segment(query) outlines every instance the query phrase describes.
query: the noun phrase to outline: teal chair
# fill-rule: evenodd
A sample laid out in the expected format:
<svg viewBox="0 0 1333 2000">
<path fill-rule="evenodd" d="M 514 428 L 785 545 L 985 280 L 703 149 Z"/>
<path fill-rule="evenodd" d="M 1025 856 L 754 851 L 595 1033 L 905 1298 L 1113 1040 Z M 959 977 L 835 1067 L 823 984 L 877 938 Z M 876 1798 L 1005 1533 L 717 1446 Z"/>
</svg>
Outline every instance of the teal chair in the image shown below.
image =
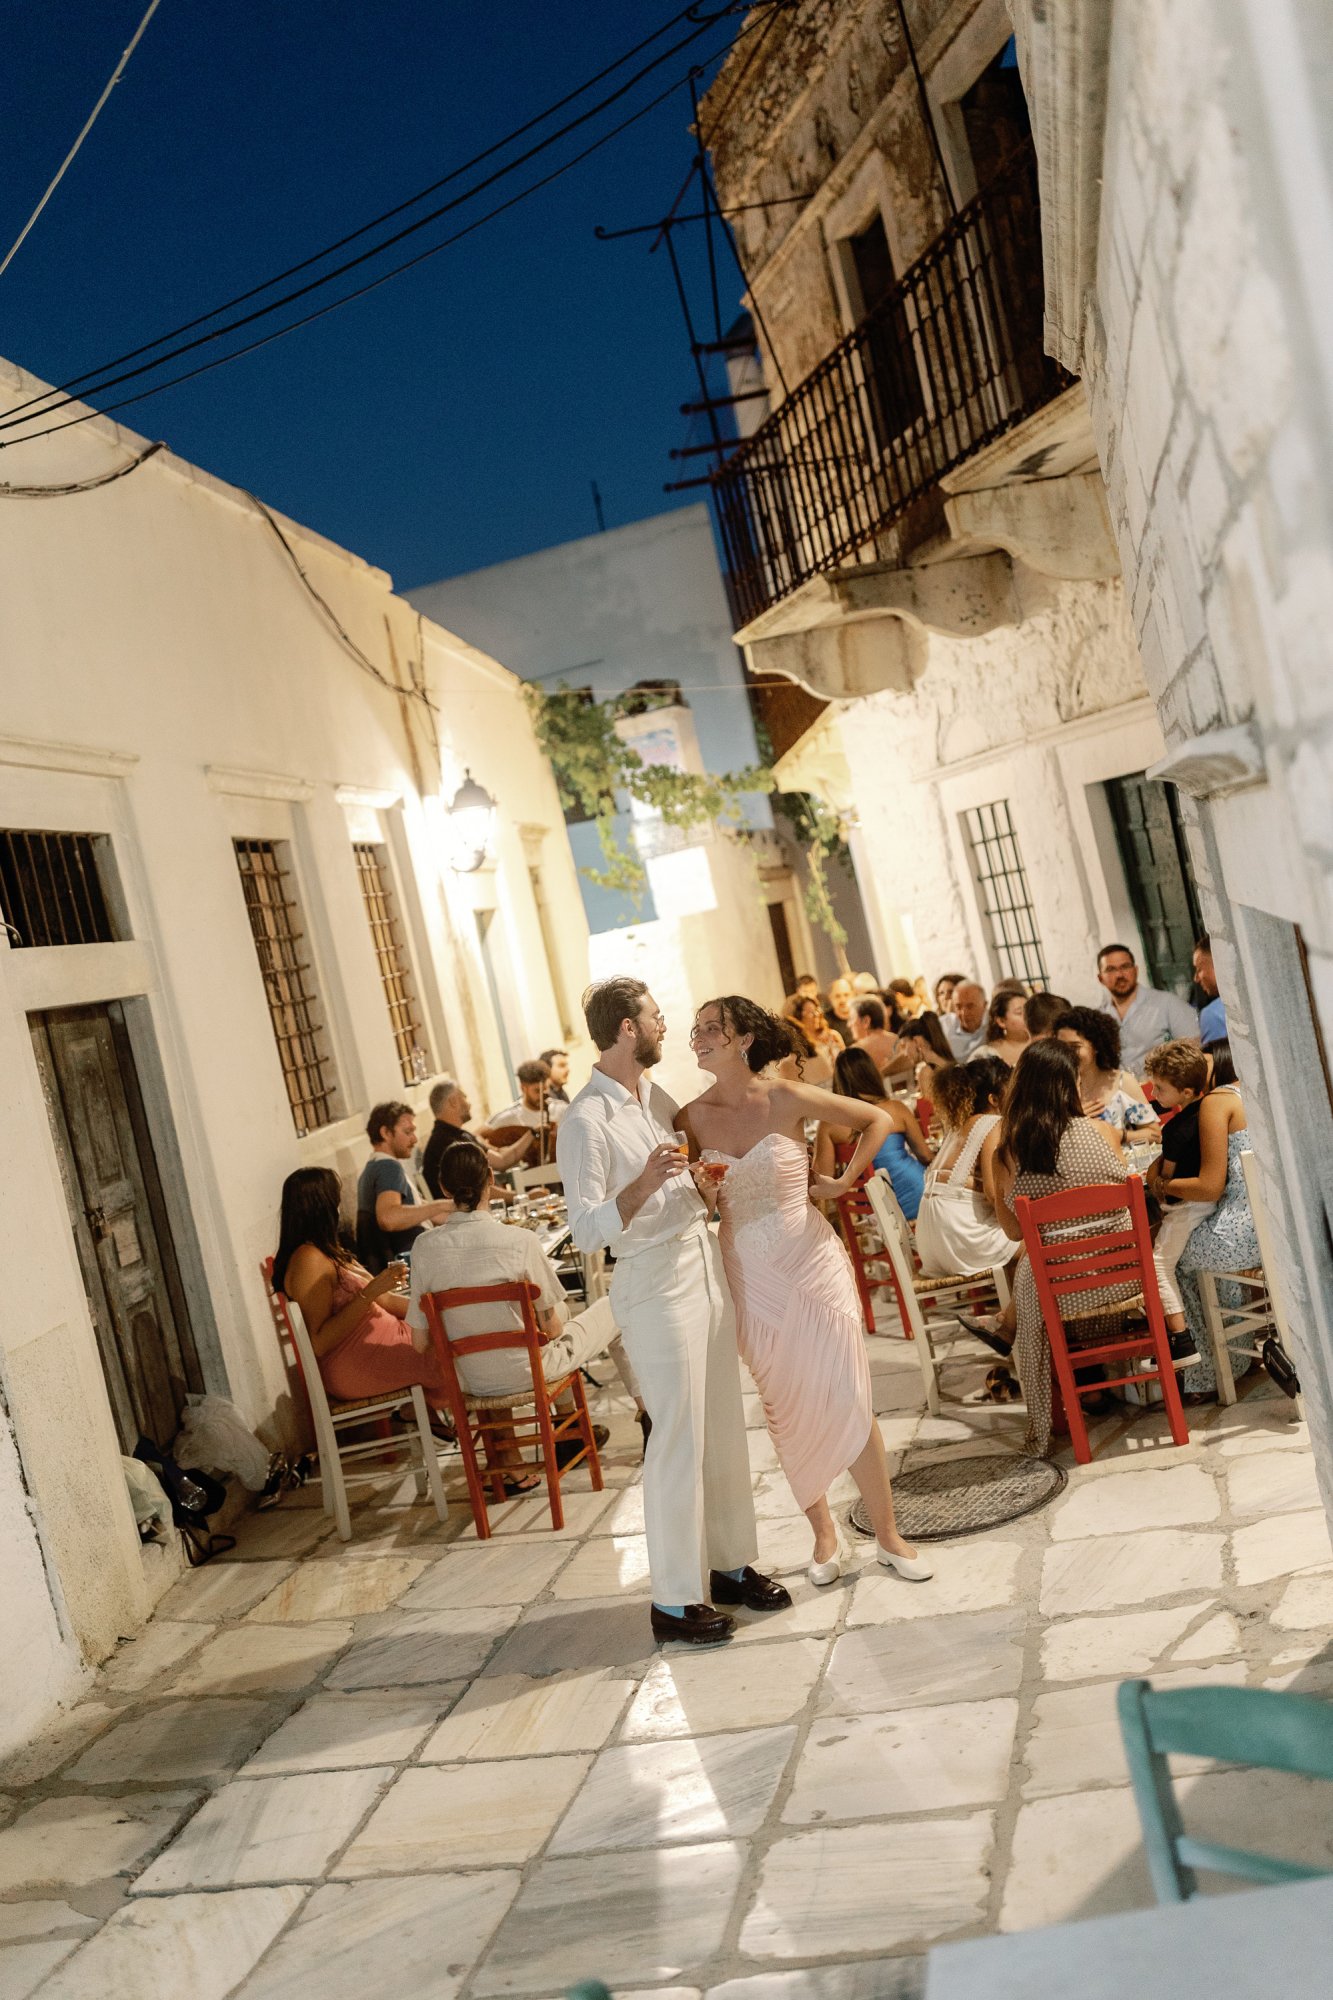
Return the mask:
<svg viewBox="0 0 1333 2000">
<path fill-rule="evenodd" d="M 1153 1883 L 1159 1903 L 1184 1901 L 1197 1894 L 1196 1867 L 1271 1885 L 1318 1877 L 1333 1872 L 1195 1839 L 1185 1834 L 1166 1758 L 1170 1753 L 1194 1755 L 1333 1780 L 1333 1704 L 1293 1693 L 1220 1686 L 1157 1692 L 1146 1679 L 1122 1682 L 1118 1690 L 1118 1709 L 1125 1750 Z"/>
<path fill-rule="evenodd" d="M 566 2000 L 614 2000 L 609 1990 L 602 1982 L 593 1979 L 581 1982 L 567 1989 Z"/>
</svg>

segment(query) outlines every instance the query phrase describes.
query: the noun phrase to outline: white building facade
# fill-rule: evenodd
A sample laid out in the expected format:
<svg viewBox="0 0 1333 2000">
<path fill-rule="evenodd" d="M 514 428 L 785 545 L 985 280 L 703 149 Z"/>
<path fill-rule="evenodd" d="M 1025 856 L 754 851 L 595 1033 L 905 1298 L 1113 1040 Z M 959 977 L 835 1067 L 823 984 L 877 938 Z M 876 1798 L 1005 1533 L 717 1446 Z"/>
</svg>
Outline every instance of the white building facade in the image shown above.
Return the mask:
<svg viewBox="0 0 1333 2000">
<path fill-rule="evenodd" d="M 365 1158 L 369 1105 L 397 1097 L 417 1107 L 424 1139 L 430 1082 L 447 1071 L 460 1077 L 480 1111 L 508 1100 L 515 1061 L 561 1040 L 585 1057 L 576 1002 L 587 973 L 587 927 L 555 787 L 512 674 L 395 598 L 387 576 L 171 455 L 98 418 L 60 438 L 7 451 L 0 549 L 0 900 L 7 929 L 0 957 L 0 1067 L 6 1111 L 0 1253 L 15 1279 L 0 1325 L 0 1546 L 9 1595 L 0 1635 L 0 1746 L 18 1743 L 144 1617 L 175 1568 L 139 1546 L 119 1460 L 141 1430 L 168 1445 L 185 1394 L 218 1390 L 275 1446 L 297 1434 L 296 1403 L 273 1332 L 259 1265 L 273 1251 L 282 1179 L 297 1165 L 331 1164 L 348 1182 Z M 468 769 L 498 802 L 493 851 L 474 872 L 458 873 L 447 808 Z M 5 366 L 0 399 L 10 409 L 43 386 Z"/>
</svg>

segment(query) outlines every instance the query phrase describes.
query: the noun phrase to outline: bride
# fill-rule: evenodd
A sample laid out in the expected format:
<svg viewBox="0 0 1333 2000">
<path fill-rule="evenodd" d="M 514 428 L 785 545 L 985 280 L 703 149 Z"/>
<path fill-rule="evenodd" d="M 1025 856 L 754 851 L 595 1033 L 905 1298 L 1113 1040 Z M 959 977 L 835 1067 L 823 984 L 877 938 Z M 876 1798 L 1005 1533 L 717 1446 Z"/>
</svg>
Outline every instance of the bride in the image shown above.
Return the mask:
<svg viewBox="0 0 1333 2000">
<path fill-rule="evenodd" d="M 827 1488 L 848 1467 L 867 1505 L 882 1564 L 912 1581 L 931 1577 L 932 1567 L 897 1532 L 884 1445 L 874 1415 L 858 1297 L 847 1252 L 810 1199 L 830 1200 L 851 1191 L 889 1133 L 889 1117 L 874 1106 L 765 1073 L 793 1048 L 785 1026 L 759 1005 L 736 995 L 708 1002 L 697 1013 L 690 1039 L 698 1066 L 713 1077 L 712 1085 L 678 1115 L 677 1125 L 688 1142 L 694 1177 L 710 1207 L 720 1204 L 722 1254 L 736 1311 L 740 1351 L 759 1388 L 769 1431 L 791 1489 L 815 1532 L 809 1576 L 816 1585 L 833 1583 L 847 1558 L 826 1498 Z M 842 1175 L 809 1183 L 805 1123 L 820 1119 L 855 1128 L 855 1155 Z"/>
</svg>

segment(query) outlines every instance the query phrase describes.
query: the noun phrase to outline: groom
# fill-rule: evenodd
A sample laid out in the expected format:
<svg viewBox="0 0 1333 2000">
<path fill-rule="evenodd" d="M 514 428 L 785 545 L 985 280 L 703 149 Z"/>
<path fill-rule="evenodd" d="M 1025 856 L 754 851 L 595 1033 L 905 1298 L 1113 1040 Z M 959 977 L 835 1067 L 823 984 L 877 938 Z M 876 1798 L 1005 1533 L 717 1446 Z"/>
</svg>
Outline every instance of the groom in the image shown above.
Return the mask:
<svg viewBox="0 0 1333 2000">
<path fill-rule="evenodd" d="M 712 1645 L 730 1638 L 735 1621 L 715 1603 L 767 1610 L 789 1606 L 790 1593 L 752 1568 L 757 1540 L 734 1329 L 718 1248 L 673 1129 L 677 1106 L 645 1073 L 661 1059 L 665 1021 L 643 982 L 627 976 L 596 983 L 584 996 L 585 1019 L 600 1058 L 557 1129 L 557 1150 L 574 1244 L 587 1255 L 609 1247 L 617 1258 L 609 1298 L 651 1421 L 643 1478 L 646 1535 L 653 1594 L 651 1621 L 656 1638 Z"/>
</svg>

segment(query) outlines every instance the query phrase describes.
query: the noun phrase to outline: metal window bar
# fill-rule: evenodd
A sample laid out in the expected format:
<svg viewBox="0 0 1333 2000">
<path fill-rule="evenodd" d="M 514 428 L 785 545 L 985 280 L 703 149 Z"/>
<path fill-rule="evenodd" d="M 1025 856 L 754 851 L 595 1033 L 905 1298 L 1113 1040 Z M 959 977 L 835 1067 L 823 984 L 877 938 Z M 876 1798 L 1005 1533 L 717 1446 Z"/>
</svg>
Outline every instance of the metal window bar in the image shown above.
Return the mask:
<svg viewBox="0 0 1333 2000">
<path fill-rule="evenodd" d="M 1025 871 L 1012 822 L 1007 799 L 965 811 L 963 819 L 988 938 L 1003 977 L 1021 978 L 1041 988 L 1047 985 L 1047 972 Z"/>
<path fill-rule="evenodd" d="M 8 829 L 0 831 L 0 918 L 12 948 L 33 948 L 115 942 L 119 935 L 107 903 L 96 852 L 104 837 L 97 834 Z"/>
<path fill-rule="evenodd" d="M 429 1059 L 424 1031 L 419 1016 L 410 965 L 403 945 L 393 891 L 382 850 L 374 843 L 354 842 L 353 847 L 362 894 L 403 1079 L 407 1083 L 420 1080 L 427 1072 Z"/>
<path fill-rule="evenodd" d="M 735 618 L 744 625 L 816 574 L 852 559 L 955 466 L 1065 390 L 1074 379 L 1044 353 L 1042 259 L 1035 151 L 1027 140 L 876 306 L 711 477 Z"/>
<path fill-rule="evenodd" d="M 276 842 L 239 838 L 233 843 L 289 1104 L 298 1136 L 306 1135 L 332 1122 L 338 1114 L 336 1085 L 326 1047 L 323 1019 L 310 966 L 302 952 L 304 941 L 298 905 L 288 893 L 289 871 L 282 866 Z"/>
</svg>

